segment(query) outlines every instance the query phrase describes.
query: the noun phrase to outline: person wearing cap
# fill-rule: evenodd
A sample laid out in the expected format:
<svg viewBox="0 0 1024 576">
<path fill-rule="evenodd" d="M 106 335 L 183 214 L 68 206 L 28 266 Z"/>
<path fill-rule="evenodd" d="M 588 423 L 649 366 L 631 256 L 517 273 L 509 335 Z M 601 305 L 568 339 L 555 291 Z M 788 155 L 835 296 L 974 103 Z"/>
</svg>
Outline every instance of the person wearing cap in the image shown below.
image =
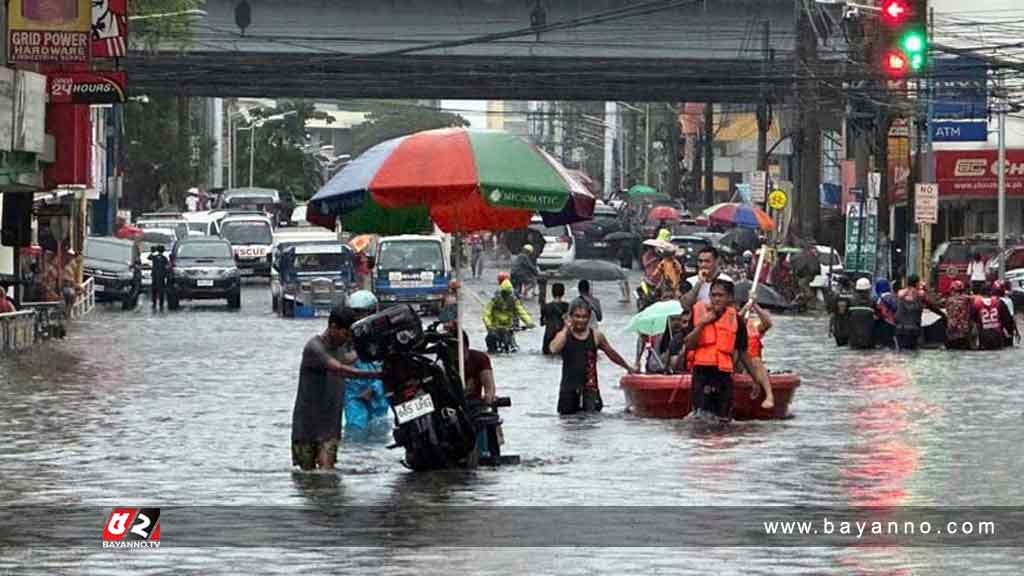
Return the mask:
<svg viewBox="0 0 1024 576">
<path fill-rule="evenodd" d="M 292 462 L 303 470 L 324 469 L 333 469 L 335 465 L 342 418 L 342 403 L 346 378 L 381 378 L 380 372 L 359 370 L 353 366 L 357 358 L 352 346 L 352 326 L 358 319 L 357 311 L 340 304 L 332 308 L 326 330 L 310 339 L 303 349 L 300 365 L 299 381 L 293 409 L 291 442 Z"/>
<path fill-rule="evenodd" d="M 705 246 L 698 252 L 698 274 L 686 279 L 690 287 L 684 294 L 681 300 L 684 306 L 692 308 L 699 301 L 708 307 L 711 303 L 711 285 L 713 281 L 720 278 L 729 284 L 733 285 L 733 279 L 719 270 L 719 254 L 717 249 L 712 246 Z"/>
<path fill-rule="evenodd" d="M 967 350 L 972 348 L 973 335 L 976 329 L 973 322 L 972 305 L 971 297 L 967 293 L 963 282 L 955 279 L 950 286 L 951 292 L 945 303 L 945 308 L 947 317 L 946 328 L 946 337 L 945 348 L 953 350 Z"/>
<path fill-rule="evenodd" d="M 529 296 L 540 272 L 534 260 L 534 247 L 530 244 L 525 244 L 520 253 L 516 256 L 511 265 L 511 281 L 517 297 L 524 298 Z"/>
<path fill-rule="evenodd" d="M 170 265 L 168 258 L 164 254 L 164 246 L 158 245 L 152 248 L 150 257 L 151 273 L 151 299 L 152 309 L 163 311 L 165 303 L 167 272 Z"/>
<path fill-rule="evenodd" d="M 371 426 L 384 423 L 389 412 L 389 404 L 380 378 L 363 378 L 349 377 L 345 385 L 344 424 L 346 437 L 364 435 Z M 355 313 L 357 321 L 378 312 L 378 300 L 372 292 L 365 290 L 359 290 L 350 295 L 348 300 L 349 308 Z M 358 358 L 353 365 L 354 369 L 370 372 L 380 372 L 382 363 Z"/>
<path fill-rule="evenodd" d="M 878 319 L 877 313 L 871 298 L 871 280 L 863 276 L 857 280 L 854 286 L 854 291 L 849 303 L 848 312 L 848 343 L 851 349 L 871 349 L 875 347 L 875 325 Z"/>
<path fill-rule="evenodd" d="M 525 307 L 515 294 L 515 290 L 511 281 L 506 278 L 501 284 L 495 296 L 485 304 L 483 312 L 483 322 L 487 331 L 486 341 L 488 352 L 492 354 L 497 352 L 500 344 L 510 345 L 514 350 L 514 342 L 512 338 L 512 331 L 516 318 L 520 320 L 524 328 L 533 328 L 532 319 Z"/>
</svg>

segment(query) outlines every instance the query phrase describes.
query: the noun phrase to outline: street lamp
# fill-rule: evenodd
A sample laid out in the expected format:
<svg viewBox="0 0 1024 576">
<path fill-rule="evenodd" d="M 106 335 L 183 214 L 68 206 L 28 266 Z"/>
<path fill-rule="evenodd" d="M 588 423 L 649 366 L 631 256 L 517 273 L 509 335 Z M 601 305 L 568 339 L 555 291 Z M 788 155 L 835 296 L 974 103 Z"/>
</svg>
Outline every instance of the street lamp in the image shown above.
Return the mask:
<svg viewBox="0 0 1024 576">
<path fill-rule="evenodd" d="M 232 124 L 236 115 L 250 120 L 249 126 L 233 128 L 231 132 L 232 136 L 232 152 L 231 156 L 232 164 L 230 175 L 231 177 L 229 187 L 234 187 L 234 180 L 235 168 L 234 164 L 235 154 L 235 134 L 240 130 L 250 130 L 249 179 L 249 188 L 254 187 L 254 146 L 256 133 L 256 129 L 262 127 L 267 121 L 283 119 L 287 117 L 296 115 L 297 111 L 293 110 L 256 120 L 252 120 L 249 116 L 248 112 L 260 107 L 255 107 L 236 112 L 230 116 Z"/>
</svg>

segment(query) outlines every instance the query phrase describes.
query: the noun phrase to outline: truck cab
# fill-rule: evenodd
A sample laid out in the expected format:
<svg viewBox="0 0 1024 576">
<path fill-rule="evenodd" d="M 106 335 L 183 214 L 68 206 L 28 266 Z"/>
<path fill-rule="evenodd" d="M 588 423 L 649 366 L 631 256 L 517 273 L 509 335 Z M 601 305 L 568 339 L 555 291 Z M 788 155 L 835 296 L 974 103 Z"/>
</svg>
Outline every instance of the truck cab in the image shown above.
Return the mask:
<svg viewBox="0 0 1024 576">
<path fill-rule="evenodd" d="M 382 306 L 401 304 L 418 305 L 436 313 L 442 308 L 451 275 L 450 259 L 446 249 L 444 238 L 438 235 L 400 235 L 379 239 L 375 253 L 372 280 L 372 289 Z"/>
<path fill-rule="evenodd" d="M 333 242 L 310 242 L 293 245 L 282 251 L 276 263 L 281 285 L 281 315 L 287 317 L 302 317 L 327 316 L 336 304 L 344 304 L 354 281 L 354 265 L 352 249 L 334 240 Z"/>
</svg>

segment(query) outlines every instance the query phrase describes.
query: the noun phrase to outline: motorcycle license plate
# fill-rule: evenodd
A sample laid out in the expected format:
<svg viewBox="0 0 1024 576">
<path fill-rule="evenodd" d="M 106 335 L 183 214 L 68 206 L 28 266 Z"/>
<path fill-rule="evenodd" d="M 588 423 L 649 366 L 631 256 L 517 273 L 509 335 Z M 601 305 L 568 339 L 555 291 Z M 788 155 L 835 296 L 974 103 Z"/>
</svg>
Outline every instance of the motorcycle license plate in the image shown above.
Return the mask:
<svg viewBox="0 0 1024 576">
<path fill-rule="evenodd" d="M 425 394 L 394 407 L 398 424 L 402 424 L 431 413 L 434 412 L 434 406 L 430 394 Z"/>
<path fill-rule="evenodd" d="M 94 291 L 97 292 L 104 292 L 105 290 L 105 286 L 100 284 L 94 284 Z"/>
</svg>

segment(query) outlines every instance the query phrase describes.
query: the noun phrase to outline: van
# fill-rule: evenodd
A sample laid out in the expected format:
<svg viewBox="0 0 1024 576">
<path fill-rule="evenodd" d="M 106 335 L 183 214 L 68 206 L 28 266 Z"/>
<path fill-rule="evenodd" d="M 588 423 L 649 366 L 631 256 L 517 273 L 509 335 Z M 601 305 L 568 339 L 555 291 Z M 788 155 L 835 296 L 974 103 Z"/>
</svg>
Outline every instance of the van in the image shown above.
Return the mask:
<svg viewBox="0 0 1024 576">
<path fill-rule="evenodd" d="M 380 238 L 375 252 L 372 279 L 372 289 L 382 306 L 401 304 L 419 305 L 435 313 L 440 312 L 451 276 L 450 258 L 445 246 L 445 237 L 437 235 L 400 235 Z"/>
<path fill-rule="evenodd" d="M 220 223 L 220 229 L 221 237 L 231 243 L 232 249 L 240 275 L 245 276 L 259 276 L 270 277 L 271 263 L 271 250 L 274 243 L 274 234 L 273 225 L 270 219 L 262 215 L 253 214 L 249 215 L 228 215 Z"/>
</svg>

